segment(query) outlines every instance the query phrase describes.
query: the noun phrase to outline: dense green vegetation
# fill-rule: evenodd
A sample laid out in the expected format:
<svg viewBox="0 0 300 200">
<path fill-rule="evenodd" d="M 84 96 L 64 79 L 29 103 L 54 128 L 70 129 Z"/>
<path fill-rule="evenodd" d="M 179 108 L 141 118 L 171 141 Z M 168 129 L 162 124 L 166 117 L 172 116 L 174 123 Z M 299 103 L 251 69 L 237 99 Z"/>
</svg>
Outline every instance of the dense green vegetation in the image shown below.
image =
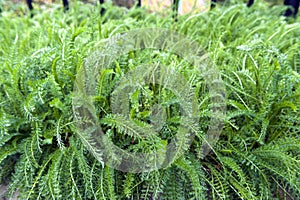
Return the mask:
<svg viewBox="0 0 300 200">
<path fill-rule="evenodd" d="M 44 12 L 37 9 L 37 13 L 32 19 L 12 10 L 2 11 L 0 19 L 0 184 L 10 183 L 10 194 L 17 190 L 21 192 L 21 199 L 198 199 L 300 199 L 300 23 L 299 19 L 286 19 L 280 16 L 284 8 L 278 5 L 269 9 L 267 4 L 258 2 L 250 8 L 237 4 L 226 7 L 218 6 L 208 13 L 179 17 L 176 23 L 172 18 L 172 13 L 165 17 L 147 13 L 140 9 L 128 10 L 107 5 L 107 14 L 99 17 L 99 8 L 77 2 L 72 5 L 69 12 L 63 13 L 61 9 Z M 174 68 L 184 75 L 198 93 L 199 113 L 201 125 L 189 150 L 168 166 L 160 170 L 135 174 L 123 172 L 102 165 L 90 152 L 81 141 L 73 119 L 72 102 L 74 82 L 78 71 L 83 67 L 85 60 L 102 40 L 119 33 L 141 27 L 159 27 L 177 31 L 198 42 L 208 54 L 219 70 L 226 87 L 227 113 L 223 131 L 217 143 L 209 154 L 202 159 L 200 149 L 204 134 L 209 125 L 210 111 L 210 101 L 203 80 L 195 75 L 190 66 L 178 57 L 165 52 L 148 50 L 126 54 L 106 70 L 102 70 L 95 101 L 103 130 L 118 146 L 132 151 L 137 150 L 148 151 L 159 148 L 160 142 L 140 138 L 111 114 L 110 103 L 110 95 L 117 83 L 129 69 L 133 69 L 143 63 L 152 63 L 159 62 Z M 177 104 L 178 99 L 172 92 L 158 86 L 145 85 L 142 91 L 132 94 L 130 115 L 141 128 L 147 128 L 147 118 L 150 114 L 149 108 L 157 102 L 162 102 L 166 108 L 167 116 L 166 122 L 159 133 L 162 140 L 169 141 L 177 130 L 180 111 Z"/>
</svg>

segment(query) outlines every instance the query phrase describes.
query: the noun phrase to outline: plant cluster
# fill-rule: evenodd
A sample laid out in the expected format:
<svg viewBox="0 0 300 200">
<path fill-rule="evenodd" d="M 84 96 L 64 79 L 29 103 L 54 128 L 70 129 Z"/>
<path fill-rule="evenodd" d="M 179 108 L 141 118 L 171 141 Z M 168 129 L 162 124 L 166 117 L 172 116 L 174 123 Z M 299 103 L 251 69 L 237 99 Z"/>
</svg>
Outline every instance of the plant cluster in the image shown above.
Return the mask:
<svg viewBox="0 0 300 200">
<path fill-rule="evenodd" d="M 10 184 L 9 195 L 19 190 L 21 199 L 219 199 L 300 199 L 300 191 L 300 23 L 299 19 L 286 19 L 280 16 L 284 8 L 279 6 L 268 10 L 266 4 L 259 3 L 250 9 L 241 4 L 224 7 L 217 7 L 210 12 L 178 17 L 177 21 L 173 20 L 171 12 L 164 17 L 145 12 L 141 7 L 130 10 L 105 4 L 107 11 L 104 16 L 99 16 L 98 8 L 78 2 L 66 13 L 62 13 L 59 9 L 29 17 L 18 17 L 14 12 L 8 11 L 1 13 L 0 24 L 0 184 Z M 151 151 L 160 148 L 172 139 L 177 130 L 180 119 L 180 109 L 177 96 L 171 91 L 154 84 L 145 85 L 142 89 L 130 94 L 130 117 L 141 129 L 133 130 L 119 118 L 112 114 L 110 97 L 119 80 L 129 71 L 145 63 L 160 63 L 172 67 L 182 74 L 196 91 L 199 111 L 200 125 L 194 140 L 189 149 L 167 167 L 152 172 L 136 173 L 122 172 L 101 164 L 90 152 L 80 138 L 81 133 L 77 131 L 72 108 L 73 88 L 77 73 L 85 64 L 85 60 L 99 45 L 104 40 L 119 33 L 142 27 L 159 27 L 177 31 L 198 42 L 208 54 L 221 73 L 226 89 L 226 103 L 227 111 L 223 131 L 217 143 L 206 157 L 202 158 L 200 148 L 209 125 L 211 101 L 203 78 L 196 76 L 190 65 L 177 56 L 168 52 L 147 50 L 125 54 L 112 65 L 101 71 L 94 100 L 101 125 L 107 137 L 120 147 L 129 151 Z M 166 119 L 156 119 L 166 121 L 161 128 L 158 137 L 147 140 L 139 137 L 139 131 L 148 128 L 153 105 L 158 103 L 163 105 Z"/>
</svg>

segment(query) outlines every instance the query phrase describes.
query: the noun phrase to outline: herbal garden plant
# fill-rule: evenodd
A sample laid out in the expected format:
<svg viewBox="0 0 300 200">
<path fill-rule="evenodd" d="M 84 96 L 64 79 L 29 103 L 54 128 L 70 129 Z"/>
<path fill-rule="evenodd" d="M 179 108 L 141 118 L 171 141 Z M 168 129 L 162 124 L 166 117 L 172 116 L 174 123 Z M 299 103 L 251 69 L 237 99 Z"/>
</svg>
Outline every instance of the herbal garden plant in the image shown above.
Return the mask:
<svg viewBox="0 0 300 200">
<path fill-rule="evenodd" d="M 240 4 L 224 7 L 218 6 L 210 12 L 178 17 L 177 21 L 173 20 L 171 13 L 164 17 L 146 12 L 140 8 L 128 10 L 106 4 L 107 11 L 104 16 L 99 16 L 97 8 L 76 2 L 66 14 L 59 9 L 48 12 L 39 11 L 33 18 L 20 16 L 11 10 L 3 10 L 0 19 L 0 184 L 9 184 L 9 195 L 20 190 L 20 199 L 220 199 L 300 199 L 300 191 L 300 23 L 299 19 L 286 19 L 280 16 L 284 8 L 279 6 L 273 7 L 269 13 L 266 3 L 258 3 L 250 9 Z M 219 139 L 208 155 L 202 157 L 200 147 L 209 125 L 211 103 L 203 79 L 196 77 L 190 66 L 178 57 L 167 52 L 147 50 L 138 52 L 131 52 L 120 57 L 112 66 L 101 72 L 100 79 L 97 89 L 98 94 L 94 99 L 101 125 L 108 138 L 121 148 L 131 151 L 150 151 L 171 140 L 178 127 L 180 112 L 178 105 L 178 98 L 170 91 L 157 85 L 145 85 L 142 90 L 132 93 L 130 97 L 130 117 L 141 127 L 146 129 L 149 125 L 150 107 L 158 102 L 164 105 L 166 120 L 156 140 L 144 140 L 139 138 L 111 114 L 110 96 L 119 81 L 129 71 L 141 64 L 159 62 L 172 67 L 180 72 L 198 92 L 199 118 L 199 129 L 189 149 L 167 167 L 150 172 L 138 173 L 121 172 L 99 162 L 80 139 L 72 109 L 73 89 L 77 73 L 83 68 L 86 59 L 99 45 L 102 41 L 119 33 L 143 27 L 159 27 L 176 31 L 198 42 L 220 71 L 226 88 L 226 103 L 227 111 L 223 130 Z"/>
</svg>

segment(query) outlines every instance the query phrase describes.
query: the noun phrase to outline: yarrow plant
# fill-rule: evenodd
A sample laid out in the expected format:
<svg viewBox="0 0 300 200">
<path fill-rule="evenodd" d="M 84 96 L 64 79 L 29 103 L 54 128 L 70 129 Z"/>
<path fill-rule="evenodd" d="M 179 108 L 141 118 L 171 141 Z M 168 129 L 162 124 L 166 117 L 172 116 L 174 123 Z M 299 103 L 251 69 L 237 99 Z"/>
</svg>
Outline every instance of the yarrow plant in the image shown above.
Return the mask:
<svg viewBox="0 0 300 200">
<path fill-rule="evenodd" d="M 76 2 L 65 15 L 59 10 L 38 14 L 31 18 L 18 17 L 12 10 L 3 10 L 0 19 L 0 175 L 1 184 L 9 184 L 8 196 L 19 190 L 21 199 L 210 199 L 298 199 L 300 194 L 299 164 L 300 128 L 300 88 L 299 19 L 287 20 L 279 16 L 284 7 L 274 7 L 271 11 L 274 15 L 267 14 L 266 3 L 257 3 L 254 11 L 241 5 L 215 8 L 212 12 L 181 16 L 174 22 L 171 12 L 167 18 L 144 12 L 143 8 L 126 9 L 105 5 L 108 12 L 102 17 L 90 6 Z M 202 149 L 214 115 L 214 96 L 210 92 L 209 82 L 195 69 L 195 65 L 173 52 L 163 48 L 132 50 L 115 54 L 111 51 L 103 52 L 108 41 L 116 41 L 113 47 L 120 47 L 122 40 L 111 40 L 138 29 L 154 28 L 173 31 L 197 43 L 203 51 L 199 56 L 208 55 L 209 60 L 218 71 L 226 92 L 219 97 L 226 99 L 226 115 L 219 139 L 205 156 Z M 168 163 L 153 170 L 135 171 L 116 169 L 111 161 L 118 163 L 114 153 L 109 152 L 110 148 L 104 149 L 92 148 L 101 141 L 85 140 L 86 133 L 94 133 L 91 119 L 96 119 L 106 139 L 117 148 L 134 155 L 139 153 L 148 154 L 155 152 L 159 163 Z M 185 139 L 192 142 L 176 155 L 164 156 L 168 145 L 173 141 L 185 141 L 177 144 L 186 145 Z M 186 127 L 187 123 L 182 123 L 186 114 L 185 107 L 196 106 L 192 125 L 197 120 L 195 126 Z M 191 89 L 181 93 L 160 83 L 183 79 L 171 85 Z M 91 92 L 80 106 L 76 107 L 77 91 Z M 191 127 L 195 127 L 193 140 L 176 134 Z M 86 74 L 88 67 L 103 66 L 99 61 L 107 64 L 114 55 L 118 55 L 110 64 Z M 141 40 L 141 47 L 147 47 L 146 40 Z M 183 78 L 176 79 L 168 78 L 167 74 Z M 91 90 L 74 90 L 74 85 L 82 88 Z M 106 53 L 107 60 L 98 59 Z M 80 130 L 83 121 L 87 126 Z M 76 110 L 82 115 L 73 115 Z"/>
<path fill-rule="evenodd" d="M 167 29 L 151 28 L 131 30 L 113 38 L 108 38 L 107 42 L 99 47 L 100 49 L 87 58 L 87 62 L 76 76 L 73 106 L 76 122 L 83 142 L 103 165 L 105 156 L 105 164 L 116 169 L 126 172 L 146 172 L 168 167 L 183 154 L 183 151 L 188 149 L 196 134 L 200 133 L 199 120 L 199 112 L 197 102 L 199 95 L 197 85 L 200 81 L 200 73 L 209 89 L 208 94 L 202 96 L 211 96 L 211 120 L 204 143 L 202 147 L 203 158 L 219 137 L 225 116 L 225 89 L 219 74 L 217 70 L 207 57 L 201 56 L 203 52 L 199 46 L 185 37 Z M 102 91 L 102 81 L 108 70 L 113 71 L 109 67 L 119 57 L 130 52 L 143 50 L 144 49 L 157 49 L 161 51 L 169 51 L 191 63 L 190 70 L 193 75 L 193 82 L 176 71 L 183 66 L 177 66 L 173 68 L 161 64 L 163 59 L 147 64 L 144 59 L 141 65 L 129 70 L 122 76 L 109 96 L 101 96 L 97 94 L 97 85 L 101 85 Z M 158 143 L 159 147 L 150 147 L 158 150 L 152 153 L 138 152 L 130 153 L 122 150 L 109 141 L 99 124 L 99 117 L 93 104 L 93 99 L 101 97 L 109 100 L 111 112 L 108 119 L 100 119 L 107 124 L 113 122 L 118 131 L 123 132 L 134 140 L 141 141 L 135 148 L 132 143 L 131 148 L 145 150 L 145 144 Z M 174 137 L 168 145 L 165 139 L 160 141 L 157 135 L 165 136 L 165 129 L 168 125 L 168 120 L 173 117 L 171 113 L 166 114 L 166 110 L 170 109 L 171 105 L 166 104 L 165 95 L 167 89 L 172 97 L 178 99 L 174 103 L 180 110 L 174 109 L 176 114 L 183 113 L 175 116 L 178 118 L 177 132 L 173 133 Z M 148 106 L 133 105 L 137 103 L 141 104 L 142 100 L 147 101 Z M 141 145 L 148 136 L 154 140 Z M 145 120 L 150 121 L 151 127 L 139 120 Z M 150 91 L 156 93 L 155 98 L 151 97 Z M 104 105 L 100 110 L 106 110 Z M 143 117 L 137 116 L 143 112 Z M 145 95 L 143 90 L 148 90 Z M 99 77 L 101 82 L 97 83 Z M 136 116 L 131 113 L 136 112 Z"/>
</svg>

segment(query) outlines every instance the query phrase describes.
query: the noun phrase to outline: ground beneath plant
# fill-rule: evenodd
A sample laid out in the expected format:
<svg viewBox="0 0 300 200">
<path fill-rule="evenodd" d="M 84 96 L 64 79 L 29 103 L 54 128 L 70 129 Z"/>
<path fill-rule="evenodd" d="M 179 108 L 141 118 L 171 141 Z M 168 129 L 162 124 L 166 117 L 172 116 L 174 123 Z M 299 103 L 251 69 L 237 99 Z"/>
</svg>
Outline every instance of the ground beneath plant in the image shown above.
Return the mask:
<svg viewBox="0 0 300 200">
<path fill-rule="evenodd" d="M 8 200 L 9 198 L 7 198 L 6 194 L 8 190 L 8 185 L 0 185 L 0 200 Z M 10 200 L 18 200 L 18 198 L 19 192 L 16 192 L 13 197 L 12 199 L 11 197 Z"/>
</svg>

